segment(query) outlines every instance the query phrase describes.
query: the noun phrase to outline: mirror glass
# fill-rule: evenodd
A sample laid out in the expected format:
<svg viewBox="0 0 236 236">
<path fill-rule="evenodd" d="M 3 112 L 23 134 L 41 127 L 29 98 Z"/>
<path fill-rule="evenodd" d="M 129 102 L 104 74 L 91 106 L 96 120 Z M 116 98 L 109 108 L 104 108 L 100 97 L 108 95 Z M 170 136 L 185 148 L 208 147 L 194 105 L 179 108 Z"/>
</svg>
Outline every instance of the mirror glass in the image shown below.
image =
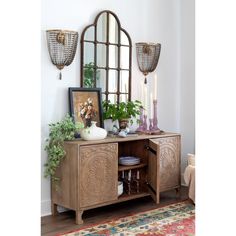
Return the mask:
<svg viewBox="0 0 236 236">
<path fill-rule="evenodd" d="M 110 14 L 109 15 L 109 42 L 111 43 L 118 44 L 118 25 L 116 20 L 114 16 Z"/>
<path fill-rule="evenodd" d="M 109 99 L 111 103 L 115 103 L 119 100 L 117 100 L 117 95 L 115 94 L 109 94 L 108 97 L 108 101 Z"/>
<path fill-rule="evenodd" d="M 85 66 L 90 63 L 94 63 L 94 44 L 92 43 L 87 42 L 85 43 L 84 44 L 84 66 Z"/>
<path fill-rule="evenodd" d="M 115 93 L 117 92 L 118 78 L 118 72 L 115 70 L 109 70 L 109 77 L 108 88 L 109 92 Z"/>
<path fill-rule="evenodd" d="M 128 94 L 121 94 L 120 97 L 120 102 L 127 102 L 128 100 Z"/>
<path fill-rule="evenodd" d="M 105 101 L 106 99 L 106 95 L 104 94 L 102 94 L 102 101 Z"/>
<path fill-rule="evenodd" d="M 94 35 L 94 26 L 92 26 L 88 28 L 85 33 L 84 38 L 86 40 L 90 41 L 94 41 L 95 40 Z"/>
<path fill-rule="evenodd" d="M 129 46 L 129 41 L 127 36 L 122 30 L 121 32 L 121 43 L 122 45 L 126 45 Z"/>
<path fill-rule="evenodd" d="M 117 16 L 112 11 L 102 11 L 97 16 L 93 25 L 86 27 L 81 36 L 81 51 L 83 52 L 81 55 L 81 85 L 88 88 L 99 87 L 102 89 L 102 100 L 109 100 L 112 102 L 129 101 L 131 97 L 130 91 L 131 91 L 131 56 L 132 51 L 131 49 L 132 45 L 131 40 L 129 35 L 121 26 Z"/>
<path fill-rule="evenodd" d="M 97 26 L 97 41 L 102 42 L 106 42 L 107 40 L 107 15 L 108 14 L 104 13 L 103 14 L 102 13 L 98 19 Z"/>
<path fill-rule="evenodd" d="M 125 46 L 121 46 L 120 49 L 121 53 L 120 51 L 120 56 L 121 62 L 120 60 L 121 66 L 121 68 L 124 69 L 129 69 L 129 58 L 128 56 L 130 52 L 129 53 L 130 49 L 130 48 Z"/>
<path fill-rule="evenodd" d="M 97 75 L 96 86 L 97 88 L 101 88 L 102 89 L 102 93 L 104 93 L 106 90 L 106 70 L 104 69 L 98 69 L 97 71 Z"/>
<path fill-rule="evenodd" d="M 129 72 L 127 71 L 121 71 L 120 78 L 120 91 L 123 93 L 128 93 L 129 89 Z"/>
<path fill-rule="evenodd" d="M 97 66 L 100 67 L 106 67 L 106 52 L 107 48 L 105 44 L 97 44 Z"/>
<path fill-rule="evenodd" d="M 109 67 L 113 68 L 117 68 L 118 66 L 118 46 L 110 45 L 109 46 Z"/>
</svg>

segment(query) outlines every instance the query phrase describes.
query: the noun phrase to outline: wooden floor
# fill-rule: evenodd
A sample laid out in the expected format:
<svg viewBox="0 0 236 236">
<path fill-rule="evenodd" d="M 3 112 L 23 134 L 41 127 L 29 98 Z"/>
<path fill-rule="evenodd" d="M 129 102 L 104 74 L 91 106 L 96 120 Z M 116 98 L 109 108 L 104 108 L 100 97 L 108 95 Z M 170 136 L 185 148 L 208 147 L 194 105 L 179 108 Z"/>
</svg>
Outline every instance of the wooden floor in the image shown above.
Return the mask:
<svg viewBox="0 0 236 236">
<path fill-rule="evenodd" d="M 111 220 L 115 218 L 123 217 L 127 215 L 136 213 L 156 208 L 160 207 L 169 203 L 173 203 L 182 200 L 187 199 L 187 187 L 181 187 L 180 196 L 181 197 L 177 198 L 176 197 L 175 191 L 171 191 L 167 192 L 161 194 L 160 199 L 160 204 L 156 205 L 151 197 L 146 197 L 138 199 L 120 203 L 108 206 L 98 208 L 85 211 L 82 216 L 84 221 L 84 225 L 75 225 L 75 211 L 69 211 L 61 213 L 57 216 L 46 216 L 41 218 L 41 235 L 46 236 L 53 236 L 57 234 L 62 233 L 69 231 L 78 229 L 87 225 L 94 224 L 102 222 Z"/>
</svg>

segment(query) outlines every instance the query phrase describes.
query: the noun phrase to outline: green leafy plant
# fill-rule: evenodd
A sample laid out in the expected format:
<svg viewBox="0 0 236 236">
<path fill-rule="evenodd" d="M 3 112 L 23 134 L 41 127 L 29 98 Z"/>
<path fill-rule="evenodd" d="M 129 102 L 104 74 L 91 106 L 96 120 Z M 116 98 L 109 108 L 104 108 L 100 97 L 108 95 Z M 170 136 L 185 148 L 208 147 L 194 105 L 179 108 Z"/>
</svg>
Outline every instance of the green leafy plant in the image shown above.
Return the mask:
<svg viewBox="0 0 236 236">
<path fill-rule="evenodd" d="M 84 69 L 84 78 L 83 82 L 85 87 L 87 88 L 91 88 L 95 87 L 94 80 L 94 63 L 92 62 L 85 64 Z M 100 76 L 100 71 L 96 71 L 96 80 L 98 80 Z"/>
<path fill-rule="evenodd" d="M 50 131 L 49 132 L 49 137 L 46 141 L 45 151 L 46 149 L 48 156 L 48 157 L 47 161 L 45 165 L 45 169 L 44 176 L 47 177 L 51 177 L 52 181 L 57 181 L 59 180 L 55 175 L 56 170 L 60 163 L 63 158 L 65 157 L 66 153 L 63 147 L 63 144 L 65 140 L 71 140 L 75 139 L 75 135 L 82 127 L 83 129 L 83 123 L 78 122 L 74 123 L 72 118 L 71 118 L 68 113 L 60 122 L 54 123 L 49 124 Z"/>
<path fill-rule="evenodd" d="M 103 104 L 102 102 L 104 112 L 103 113 L 103 118 L 106 119 L 111 119 L 114 121 L 116 120 L 129 119 L 133 117 L 140 114 L 140 109 L 142 106 L 141 102 L 137 100 L 133 101 L 123 102 L 112 104 L 109 99 L 108 101 L 103 101 Z M 130 122 L 133 123 L 133 120 L 131 119 Z"/>
</svg>

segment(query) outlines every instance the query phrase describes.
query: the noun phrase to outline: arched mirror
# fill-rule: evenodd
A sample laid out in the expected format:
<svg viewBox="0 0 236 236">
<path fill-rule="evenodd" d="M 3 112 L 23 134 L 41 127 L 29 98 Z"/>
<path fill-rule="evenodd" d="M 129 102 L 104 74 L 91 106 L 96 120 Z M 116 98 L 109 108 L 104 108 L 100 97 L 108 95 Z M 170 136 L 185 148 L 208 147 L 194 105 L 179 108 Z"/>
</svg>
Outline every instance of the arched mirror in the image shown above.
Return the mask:
<svg viewBox="0 0 236 236">
<path fill-rule="evenodd" d="M 118 17 L 112 12 L 107 10 L 99 13 L 95 19 L 94 24 L 88 25 L 82 33 L 81 38 L 81 87 L 89 88 L 100 87 L 102 91 L 102 100 L 109 100 L 113 103 L 131 101 L 131 61 L 132 45 L 130 36 L 121 26 Z"/>
</svg>

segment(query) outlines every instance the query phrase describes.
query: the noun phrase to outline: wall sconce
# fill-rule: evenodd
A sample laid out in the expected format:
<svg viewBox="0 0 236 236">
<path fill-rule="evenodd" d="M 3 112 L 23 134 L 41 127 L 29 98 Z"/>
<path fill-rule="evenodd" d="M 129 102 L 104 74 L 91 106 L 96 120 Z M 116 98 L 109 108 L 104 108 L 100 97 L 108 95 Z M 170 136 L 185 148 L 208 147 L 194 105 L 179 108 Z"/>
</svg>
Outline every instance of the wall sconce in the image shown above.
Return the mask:
<svg viewBox="0 0 236 236">
<path fill-rule="evenodd" d="M 150 43 L 136 43 L 136 48 L 138 65 L 141 72 L 144 74 L 145 78 L 144 82 L 146 85 L 147 81 L 146 77 L 149 72 L 153 72 L 155 70 L 158 63 L 159 57 L 160 56 L 161 44 L 157 43 L 158 44 Z"/>
<path fill-rule="evenodd" d="M 70 65 L 72 62 L 74 58 L 76 52 L 78 39 L 78 32 L 74 31 L 64 30 L 48 30 L 46 31 L 47 37 L 48 49 L 52 63 L 60 70 L 61 70 L 66 66 Z M 61 71 L 60 72 L 59 79 L 61 79 L 62 78 Z"/>
</svg>

